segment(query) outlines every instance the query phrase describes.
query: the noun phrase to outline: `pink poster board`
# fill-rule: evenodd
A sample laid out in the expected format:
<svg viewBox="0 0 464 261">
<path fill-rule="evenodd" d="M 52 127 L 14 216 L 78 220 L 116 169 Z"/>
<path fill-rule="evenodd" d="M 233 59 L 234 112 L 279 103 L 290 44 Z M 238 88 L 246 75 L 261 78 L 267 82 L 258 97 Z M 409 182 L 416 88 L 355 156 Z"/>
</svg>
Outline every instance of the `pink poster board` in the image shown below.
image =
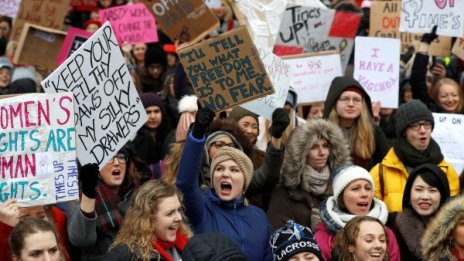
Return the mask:
<svg viewBox="0 0 464 261">
<path fill-rule="evenodd" d="M 70 56 L 71 56 L 73 52 L 77 50 L 86 40 L 92 36 L 92 33 L 86 31 L 78 28 L 72 27 L 68 27 L 68 30 L 60 52 L 57 59 L 57 64 L 59 65 L 63 62 Z"/>
<path fill-rule="evenodd" d="M 142 42 L 147 43 L 154 42 L 158 42 L 157 28 L 154 17 L 144 4 L 140 3 L 138 4 L 126 5 L 104 9 L 99 11 L 100 19 L 103 25 L 107 21 L 109 21 L 116 35 L 119 45 L 121 45 L 126 42 L 133 44 Z"/>
</svg>

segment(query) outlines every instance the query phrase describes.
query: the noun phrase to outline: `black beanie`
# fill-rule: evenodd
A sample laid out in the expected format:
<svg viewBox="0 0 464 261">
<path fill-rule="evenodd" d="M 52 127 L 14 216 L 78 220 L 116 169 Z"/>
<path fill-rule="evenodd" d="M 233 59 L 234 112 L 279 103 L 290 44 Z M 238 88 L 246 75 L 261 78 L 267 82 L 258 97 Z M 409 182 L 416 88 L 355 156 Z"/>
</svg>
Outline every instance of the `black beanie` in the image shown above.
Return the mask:
<svg viewBox="0 0 464 261">
<path fill-rule="evenodd" d="M 227 237 L 221 234 L 213 232 L 209 232 L 211 233 L 198 234 L 192 237 L 187 244 L 184 249 L 182 253 L 182 260 L 185 261 L 246 261 L 247 259 L 240 249 L 237 244 Z"/>
<path fill-rule="evenodd" d="M 167 65 L 167 57 L 162 47 L 157 44 L 153 45 L 149 45 L 145 53 L 145 57 L 144 64 L 147 69 L 150 65 L 156 64 L 159 64 L 166 67 Z"/>
<path fill-rule="evenodd" d="M 401 136 L 405 130 L 410 124 L 415 123 L 421 121 L 426 121 L 432 123 L 432 130 L 434 125 L 434 119 L 431 111 L 427 108 L 425 104 L 418 100 L 412 100 L 399 106 L 399 107 L 395 116 L 396 125 L 396 129 L 398 136 Z"/>
</svg>

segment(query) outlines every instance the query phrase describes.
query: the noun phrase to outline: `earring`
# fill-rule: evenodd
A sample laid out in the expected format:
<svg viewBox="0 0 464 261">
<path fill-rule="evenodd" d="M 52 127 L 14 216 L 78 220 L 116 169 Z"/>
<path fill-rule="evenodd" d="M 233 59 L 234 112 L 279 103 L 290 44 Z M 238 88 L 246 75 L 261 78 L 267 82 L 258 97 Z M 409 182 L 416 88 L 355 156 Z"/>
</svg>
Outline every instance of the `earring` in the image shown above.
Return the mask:
<svg viewBox="0 0 464 261">
<path fill-rule="evenodd" d="M 449 247 L 451 248 L 454 248 L 454 241 L 451 239 L 450 238 L 448 245 L 449 243 Z"/>
</svg>

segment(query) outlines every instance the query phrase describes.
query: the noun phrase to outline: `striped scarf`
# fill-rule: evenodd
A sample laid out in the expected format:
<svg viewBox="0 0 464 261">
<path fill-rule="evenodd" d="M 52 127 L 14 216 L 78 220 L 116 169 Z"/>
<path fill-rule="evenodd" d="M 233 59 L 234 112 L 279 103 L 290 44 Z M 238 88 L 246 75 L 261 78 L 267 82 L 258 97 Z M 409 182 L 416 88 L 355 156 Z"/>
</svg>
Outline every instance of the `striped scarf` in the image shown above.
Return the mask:
<svg viewBox="0 0 464 261">
<path fill-rule="evenodd" d="M 118 205 L 121 201 L 121 199 L 117 192 L 108 187 L 100 182 L 97 187 L 97 193 L 95 209 L 97 214 L 97 218 L 101 228 L 104 233 L 111 231 L 115 231 L 119 230 L 120 225 L 122 221 L 122 216 L 119 210 Z"/>
</svg>

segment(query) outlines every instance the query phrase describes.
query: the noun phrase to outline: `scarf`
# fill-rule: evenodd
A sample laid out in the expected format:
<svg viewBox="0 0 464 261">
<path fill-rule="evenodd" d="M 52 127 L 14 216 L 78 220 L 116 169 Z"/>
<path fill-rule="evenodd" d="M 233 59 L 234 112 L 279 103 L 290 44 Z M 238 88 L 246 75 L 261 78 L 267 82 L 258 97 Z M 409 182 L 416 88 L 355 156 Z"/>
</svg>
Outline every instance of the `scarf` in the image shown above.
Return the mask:
<svg viewBox="0 0 464 261">
<path fill-rule="evenodd" d="M 405 137 L 400 137 L 397 141 L 393 146 L 395 152 L 398 157 L 403 163 L 405 165 L 413 168 L 421 164 L 428 163 L 438 165 L 444 158 L 439 146 L 433 138 L 430 138 L 430 142 L 429 145 L 425 151 L 421 152 L 417 150 L 407 141 Z"/>
<path fill-rule="evenodd" d="M 319 172 L 315 170 L 308 164 L 305 165 L 304 172 L 308 179 L 308 183 L 310 191 L 315 195 L 319 195 L 323 194 L 326 190 L 327 189 L 328 181 L 330 177 L 330 170 L 328 166 L 327 165 Z"/>
<path fill-rule="evenodd" d="M 453 255 L 456 257 L 457 261 L 464 261 L 464 258 L 461 258 L 459 252 L 459 250 L 455 247 L 453 250 Z"/>
<path fill-rule="evenodd" d="M 153 247 L 159 254 L 161 256 L 168 261 L 174 261 L 173 259 L 167 251 L 172 247 L 176 247 L 177 250 L 183 251 L 188 241 L 188 237 L 178 230 L 176 234 L 176 240 L 173 242 L 168 242 L 159 240 L 152 242 Z"/>
<path fill-rule="evenodd" d="M 96 201 L 95 210 L 97 214 L 97 218 L 102 230 L 105 234 L 111 230 L 117 231 L 122 221 L 122 216 L 119 210 L 118 205 L 121 201 L 121 199 L 117 192 L 116 192 L 102 183 L 99 183 L 97 187 L 97 194 Z"/>
<path fill-rule="evenodd" d="M 343 212 L 337 208 L 336 203 L 336 199 L 332 196 L 320 204 L 320 215 L 323 223 L 327 229 L 331 234 L 335 234 L 349 222 L 353 218 L 357 216 L 350 213 Z M 379 219 L 384 225 L 386 223 L 388 216 L 388 210 L 385 204 L 381 201 L 375 198 L 373 198 L 372 204 L 374 205 L 372 209 L 366 215 L 372 217 Z"/>
<path fill-rule="evenodd" d="M 422 256 L 422 249 L 420 245 L 420 239 L 425 231 L 426 225 L 417 215 L 412 209 L 408 208 L 404 208 L 402 213 L 399 213 L 396 220 L 395 225 L 398 231 L 401 235 L 406 245 L 409 252 L 419 260 Z"/>
</svg>

